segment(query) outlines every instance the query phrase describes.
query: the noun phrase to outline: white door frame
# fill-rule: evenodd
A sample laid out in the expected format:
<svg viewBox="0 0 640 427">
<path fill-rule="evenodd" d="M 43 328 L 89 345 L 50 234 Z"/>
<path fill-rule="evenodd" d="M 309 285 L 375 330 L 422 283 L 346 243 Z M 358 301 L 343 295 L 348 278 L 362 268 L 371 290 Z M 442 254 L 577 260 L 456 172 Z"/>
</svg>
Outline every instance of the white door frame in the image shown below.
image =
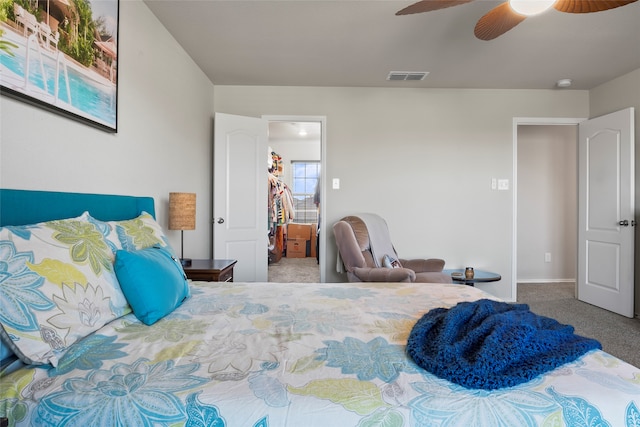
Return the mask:
<svg viewBox="0 0 640 427">
<path fill-rule="evenodd" d="M 513 117 L 513 166 L 512 187 L 513 195 L 512 199 L 513 203 L 512 210 L 512 273 L 511 284 L 512 288 L 511 293 L 514 302 L 517 298 L 517 219 L 517 164 L 518 126 L 523 125 L 569 125 L 576 126 L 588 118 L 556 118 L 534 117 Z"/>
<path fill-rule="evenodd" d="M 262 115 L 262 118 L 268 121 L 303 122 L 319 122 L 321 126 L 321 164 L 320 213 L 321 222 L 319 236 L 319 250 L 319 262 L 320 282 L 325 283 L 326 249 L 326 190 L 327 186 L 326 151 L 326 116 L 287 115 Z"/>
</svg>

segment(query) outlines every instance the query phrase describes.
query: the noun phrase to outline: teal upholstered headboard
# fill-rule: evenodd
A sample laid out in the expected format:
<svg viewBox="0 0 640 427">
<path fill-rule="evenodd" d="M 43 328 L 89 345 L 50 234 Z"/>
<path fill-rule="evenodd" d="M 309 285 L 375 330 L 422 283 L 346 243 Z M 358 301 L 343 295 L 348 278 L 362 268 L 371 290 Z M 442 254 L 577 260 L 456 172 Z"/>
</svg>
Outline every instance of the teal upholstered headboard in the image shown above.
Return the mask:
<svg viewBox="0 0 640 427">
<path fill-rule="evenodd" d="M 0 226 L 32 224 L 51 220 L 77 217 L 87 210 L 94 218 L 104 221 L 126 220 L 137 217 L 144 211 L 155 217 L 154 199 L 150 197 L 76 193 L 43 191 L 0 189 Z"/>
</svg>

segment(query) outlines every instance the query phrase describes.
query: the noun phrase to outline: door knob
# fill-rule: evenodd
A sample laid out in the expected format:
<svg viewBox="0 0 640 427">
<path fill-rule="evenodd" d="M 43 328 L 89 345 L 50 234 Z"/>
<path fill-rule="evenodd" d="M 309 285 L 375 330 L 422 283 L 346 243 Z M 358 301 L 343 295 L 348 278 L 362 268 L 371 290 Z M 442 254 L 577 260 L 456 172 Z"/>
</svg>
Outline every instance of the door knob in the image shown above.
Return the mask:
<svg viewBox="0 0 640 427">
<path fill-rule="evenodd" d="M 223 224 L 225 220 L 223 219 L 225 218 L 219 217 L 214 220 L 219 224 Z"/>
<path fill-rule="evenodd" d="M 623 221 L 619 221 L 618 225 L 623 226 L 629 226 L 629 221 L 627 220 L 621 220 Z"/>
</svg>

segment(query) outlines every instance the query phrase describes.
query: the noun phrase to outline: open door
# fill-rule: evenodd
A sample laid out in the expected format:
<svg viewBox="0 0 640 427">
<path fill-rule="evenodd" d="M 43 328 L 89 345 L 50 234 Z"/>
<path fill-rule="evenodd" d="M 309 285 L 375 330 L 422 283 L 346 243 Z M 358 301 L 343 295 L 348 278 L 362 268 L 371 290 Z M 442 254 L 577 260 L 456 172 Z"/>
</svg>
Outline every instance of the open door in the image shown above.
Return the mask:
<svg viewBox="0 0 640 427">
<path fill-rule="evenodd" d="M 234 269 L 234 280 L 246 282 L 266 282 L 268 269 L 267 188 L 267 143 L 268 123 L 265 119 L 217 113 L 214 118 L 213 222 L 213 256 L 218 259 L 234 259 L 238 261 Z"/>
<path fill-rule="evenodd" d="M 634 305 L 634 233 L 636 224 L 634 214 L 634 108 L 623 110 L 580 123 L 578 144 L 579 170 L 578 184 L 579 188 L 578 272 L 578 299 L 628 317 L 633 317 Z"/>
</svg>

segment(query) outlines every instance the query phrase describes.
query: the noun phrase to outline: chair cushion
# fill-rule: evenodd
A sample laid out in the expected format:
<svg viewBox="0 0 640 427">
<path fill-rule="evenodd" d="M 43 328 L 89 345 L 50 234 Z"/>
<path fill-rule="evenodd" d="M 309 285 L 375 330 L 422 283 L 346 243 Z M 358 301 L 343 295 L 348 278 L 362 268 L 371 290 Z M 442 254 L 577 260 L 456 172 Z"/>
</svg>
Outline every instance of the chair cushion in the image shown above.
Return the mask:
<svg viewBox="0 0 640 427">
<path fill-rule="evenodd" d="M 421 273 L 416 273 L 415 282 L 424 283 L 453 283 L 450 275 L 443 272 L 419 272 Z"/>
</svg>

